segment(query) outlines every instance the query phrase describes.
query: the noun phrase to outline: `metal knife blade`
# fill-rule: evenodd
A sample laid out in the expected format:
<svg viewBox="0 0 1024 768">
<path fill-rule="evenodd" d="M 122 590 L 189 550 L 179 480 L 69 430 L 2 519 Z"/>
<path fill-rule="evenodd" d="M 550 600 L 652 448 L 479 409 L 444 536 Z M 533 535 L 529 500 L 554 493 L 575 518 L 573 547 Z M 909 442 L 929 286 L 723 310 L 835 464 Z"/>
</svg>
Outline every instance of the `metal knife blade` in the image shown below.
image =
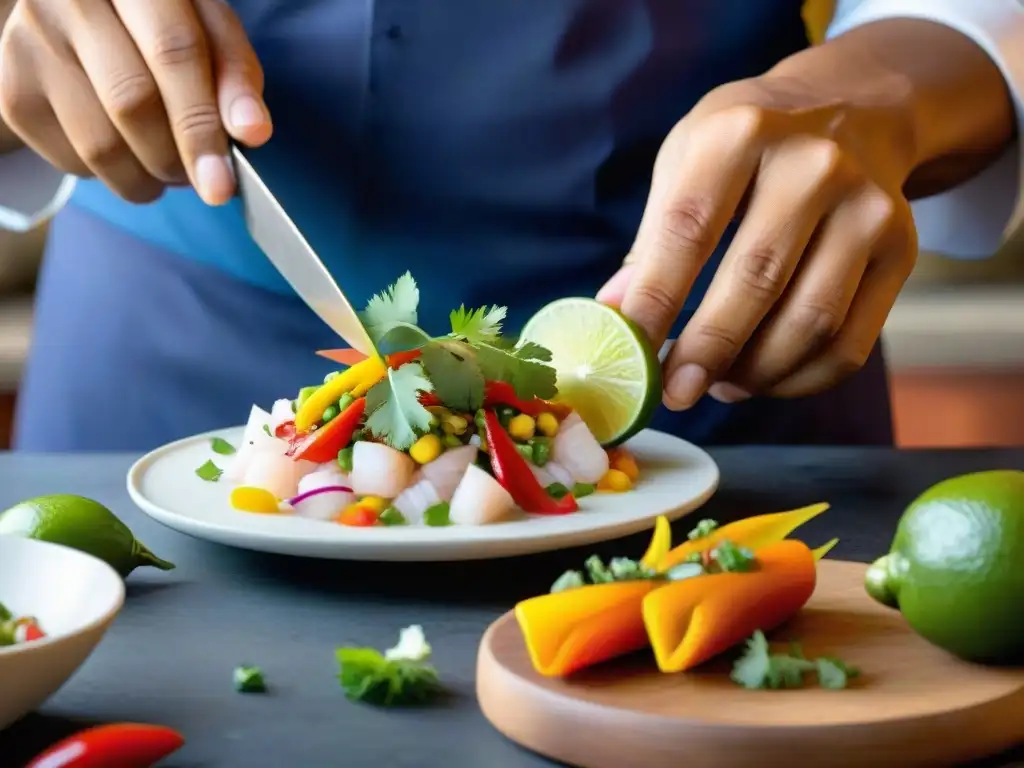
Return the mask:
<svg viewBox="0 0 1024 768">
<path fill-rule="evenodd" d="M 351 347 L 368 356 L 378 355 L 375 345 L 358 315 L 321 260 L 237 146 L 232 149 L 236 177 L 248 231 L 268 258 L 311 309 Z"/>
</svg>

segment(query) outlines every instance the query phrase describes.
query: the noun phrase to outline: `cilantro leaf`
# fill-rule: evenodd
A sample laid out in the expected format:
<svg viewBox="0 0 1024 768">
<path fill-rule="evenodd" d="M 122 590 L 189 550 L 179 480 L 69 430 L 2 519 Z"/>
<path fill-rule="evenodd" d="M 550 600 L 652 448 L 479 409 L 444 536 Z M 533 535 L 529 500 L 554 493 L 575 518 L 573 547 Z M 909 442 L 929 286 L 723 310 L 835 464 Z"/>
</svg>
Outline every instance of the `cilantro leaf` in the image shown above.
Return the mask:
<svg viewBox="0 0 1024 768">
<path fill-rule="evenodd" d="M 211 441 L 211 448 L 213 452 L 222 455 L 230 455 L 235 453 L 236 451 L 235 447 L 221 437 L 214 437 Z"/>
<path fill-rule="evenodd" d="M 718 528 L 718 523 L 710 519 L 702 519 L 697 524 L 695 528 L 688 533 L 688 539 L 692 541 L 710 536 L 712 532 Z"/>
<path fill-rule="evenodd" d="M 711 553 L 711 557 L 722 571 L 729 572 L 749 572 L 757 566 L 757 562 L 754 553 L 747 548 L 739 547 L 729 540 L 721 540 Z"/>
<path fill-rule="evenodd" d="M 772 653 L 763 632 L 759 630 L 747 641 L 745 653 L 735 662 L 731 675 L 733 681 L 747 689 L 770 689 L 797 688 L 803 686 L 805 672 L 816 672 L 819 684 L 823 689 L 845 689 L 849 680 L 860 674 L 858 670 L 833 657 L 820 657 L 812 661 L 805 658 L 799 644 L 792 644 L 788 654 Z"/>
<path fill-rule="evenodd" d="M 419 401 L 419 393 L 433 391 L 433 385 L 423 374 L 423 368 L 419 363 L 413 362 L 396 369 L 389 369 L 386 376 L 368 391 L 366 397 L 366 408 L 370 413 L 365 426 L 374 434 L 381 438 L 390 446 L 398 450 L 407 450 L 421 434 L 430 430 L 431 414 Z"/>
<path fill-rule="evenodd" d="M 452 336 L 465 339 L 471 342 L 492 342 L 501 336 L 501 324 L 505 319 L 508 310 L 504 307 L 493 305 L 489 308 L 485 306 L 472 310 L 467 310 L 463 304 L 457 310 L 453 310 L 450 314 Z"/>
<path fill-rule="evenodd" d="M 408 348 L 417 346 L 429 340 L 429 335 L 417 326 L 418 312 L 419 290 L 410 272 L 406 272 L 393 284 L 387 290 L 373 296 L 369 301 L 365 310 L 360 313 L 360 318 L 375 344 L 379 346 L 388 340 L 394 348 Z"/>
<path fill-rule="evenodd" d="M 479 343 L 474 346 L 479 366 L 486 380 L 506 382 L 511 385 L 520 399 L 529 400 L 533 398 L 550 399 L 557 394 L 555 370 L 538 359 L 522 356 L 540 354 L 534 349 L 537 345 L 528 344 L 513 350 L 505 350 L 491 344 Z"/>
<path fill-rule="evenodd" d="M 422 347 L 421 360 L 427 375 L 434 386 L 434 392 L 444 405 L 454 410 L 473 412 L 482 407 L 485 393 L 485 381 L 472 348 L 459 342 L 436 341 Z"/>
<path fill-rule="evenodd" d="M 402 631 L 398 645 L 384 654 L 374 649 L 344 647 L 336 649 L 336 657 L 340 667 L 339 680 L 347 699 L 384 707 L 412 705 L 426 702 L 441 690 L 437 670 L 427 662 L 431 652 L 420 627 L 413 626 Z"/>
<path fill-rule="evenodd" d="M 535 342 L 526 341 L 520 343 L 514 348 L 513 353 L 516 357 L 525 360 L 533 360 L 543 362 L 550 362 L 553 356 L 551 351 Z"/>
<path fill-rule="evenodd" d="M 206 462 L 196 469 L 196 475 L 203 480 L 210 482 L 215 482 L 220 479 L 221 475 L 223 474 L 223 470 L 216 466 L 211 460 L 207 460 Z"/>
<path fill-rule="evenodd" d="M 818 657 L 815 662 L 819 685 L 823 688 L 834 690 L 842 689 L 847 687 L 849 680 L 856 678 L 860 673 L 856 667 L 847 665 L 839 659 L 832 657 Z"/>
</svg>

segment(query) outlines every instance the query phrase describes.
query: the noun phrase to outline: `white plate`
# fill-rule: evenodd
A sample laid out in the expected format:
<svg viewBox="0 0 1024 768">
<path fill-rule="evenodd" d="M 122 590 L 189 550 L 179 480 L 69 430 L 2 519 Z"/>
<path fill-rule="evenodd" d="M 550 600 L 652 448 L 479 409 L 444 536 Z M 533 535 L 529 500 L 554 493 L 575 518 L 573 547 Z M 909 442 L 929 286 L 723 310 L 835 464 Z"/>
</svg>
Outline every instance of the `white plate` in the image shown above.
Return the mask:
<svg viewBox="0 0 1024 768">
<path fill-rule="evenodd" d="M 0 648 L 0 730 L 40 705 L 60 688 L 94 650 L 123 604 L 125 592 L 122 580 L 110 566 L 96 558 L 70 548 L 10 535 L 0 535 L 0 599 L 15 616 L 34 616 L 47 636 L 42 639 Z"/>
<path fill-rule="evenodd" d="M 157 449 L 139 460 L 128 473 L 127 484 L 131 499 L 148 515 L 172 529 L 206 540 L 245 549 L 316 558 L 382 561 L 456 561 L 521 555 L 610 540 L 651 528 L 659 514 L 675 519 L 698 508 L 715 492 L 719 479 L 718 467 L 707 453 L 684 440 L 648 429 L 627 444 L 641 467 L 641 479 L 632 491 L 622 494 L 595 494 L 580 500 L 580 512 L 562 516 L 538 516 L 486 526 L 355 528 L 292 516 L 260 515 L 233 510 L 229 502 L 231 483 L 203 481 L 194 471 L 208 459 L 223 467 L 225 458 L 210 451 L 211 438 L 218 435 L 237 447 L 241 443 L 242 426 L 187 438 Z"/>
</svg>

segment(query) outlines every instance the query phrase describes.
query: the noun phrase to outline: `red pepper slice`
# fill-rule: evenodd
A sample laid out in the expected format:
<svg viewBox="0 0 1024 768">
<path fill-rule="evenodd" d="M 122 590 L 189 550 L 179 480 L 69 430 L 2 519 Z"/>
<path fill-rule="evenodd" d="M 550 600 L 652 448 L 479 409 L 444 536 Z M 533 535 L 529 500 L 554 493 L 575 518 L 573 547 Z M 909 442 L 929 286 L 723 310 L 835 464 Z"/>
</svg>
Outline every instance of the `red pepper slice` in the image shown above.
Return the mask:
<svg viewBox="0 0 1024 768">
<path fill-rule="evenodd" d="M 533 475 L 525 459 L 519 454 L 512 439 L 501 425 L 497 415 L 492 410 L 484 413 L 485 435 L 495 477 L 523 510 L 529 513 L 551 515 L 567 514 L 578 510 L 578 505 L 571 493 L 557 500 L 550 496 Z"/>
<path fill-rule="evenodd" d="M 364 398 L 357 398 L 345 410 L 321 428 L 304 435 L 295 435 L 286 454 L 297 460 L 304 460 L 319 463 L 325 463 L 336 459 L 339 451 L 348 445 L 364 414 L 366 402 Z"/>
<path fill-rule="evenodd" d="M 512 407 L 528 415 L 535 417 L 544 412 L 550 412 L 560 419 L 564 419 L 572 410 L 570 406 L 537 398 L 530 400 L 523 400 L 517 397 L 514 387 L 506 381 L 488 381 L 486 384 L 484 404 L 484 408 L 492 408 L 496 406 L 507 406 Z"/>
<path fill-rule="evenodd" d="M 275 435 L 276 437 L 290 441 L 296 436 L 296 429 L 294 420 L 290 420 L 279 424 L 275 430 Z"/>
<path fill-rule="evenodd" d="M 316 354 L 337 363 L 350 367 L 359 363 L 368 357 L 364 354 L 354 349 L 344 348 L 318 351 Z M 396 369 L 420 356 L 420 349 L 413 349 L 384 356 L 390 368 Z"/>
<path fill-rule="evenodd" d="M 62 740 L 35 758 L 25 768 L 148 768 L 180 748 L 184 743 L 184 738 L 175 730 L 162 726 L 144 724 L 118 723 L 89 728 Z"/>
<path fill-rule="evenodd" d="M 28 642 L 45 638 L 46 636 L 38 624 L 34 621 L 27 621 L 25 624 L 25 641 Z"/>
</svg>

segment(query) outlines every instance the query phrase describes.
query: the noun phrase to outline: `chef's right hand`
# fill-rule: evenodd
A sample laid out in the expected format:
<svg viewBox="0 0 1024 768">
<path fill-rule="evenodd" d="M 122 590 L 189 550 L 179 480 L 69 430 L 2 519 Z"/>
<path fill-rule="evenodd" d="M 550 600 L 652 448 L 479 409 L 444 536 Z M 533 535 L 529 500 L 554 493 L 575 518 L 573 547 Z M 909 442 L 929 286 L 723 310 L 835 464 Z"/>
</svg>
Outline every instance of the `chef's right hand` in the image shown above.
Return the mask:
<svg viewBox="0 0 1024 768">
<path fill-rule="evenodd" d="M 229 137 L 254 147 L 270 139 L 271 121 L 263 99 L 263 72 L 239 19 L 224 0 L 16 0 L 0 39 L 0 117 L 26 144 L 60 170 L 82 177 L 97 177 L 124 199 L 139 203 L 157 200 L 165 187 L 191 183 L 205 202 L 215 205 L 229 201 L 236 187 L 229 158 Z"/>
</svg>

